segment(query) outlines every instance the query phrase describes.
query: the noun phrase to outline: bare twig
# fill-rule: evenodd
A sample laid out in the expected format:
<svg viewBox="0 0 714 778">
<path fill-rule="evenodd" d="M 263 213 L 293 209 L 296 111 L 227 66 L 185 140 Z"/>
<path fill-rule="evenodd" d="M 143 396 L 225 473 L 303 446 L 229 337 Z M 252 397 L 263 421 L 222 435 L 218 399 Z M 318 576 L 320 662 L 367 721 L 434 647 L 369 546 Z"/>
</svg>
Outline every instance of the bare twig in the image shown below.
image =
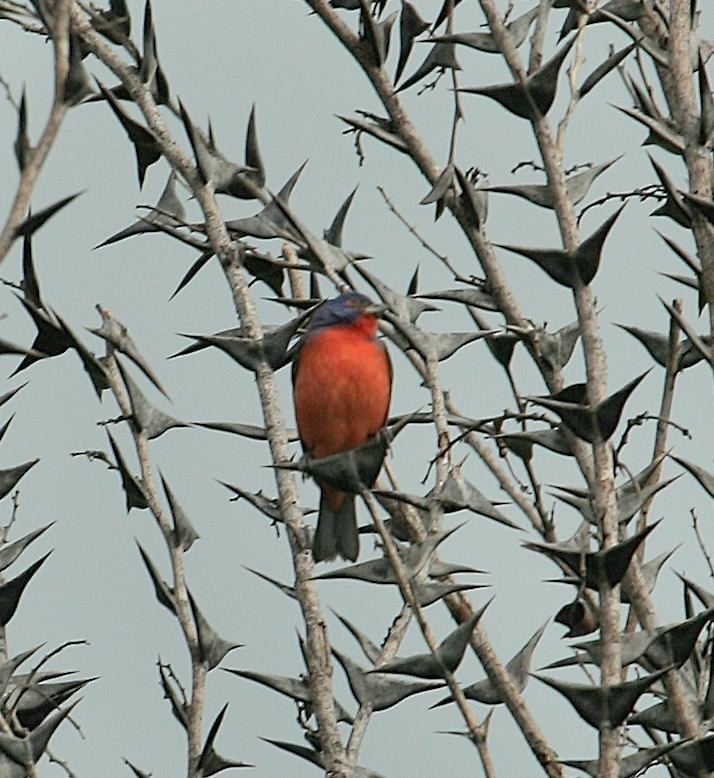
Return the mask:
<svg viewBox="0 0 714 778">
<path fill-rule="evenodd" d="M 710 577 L 714 579 L 714 564 L 711 555 L 708 550 L 700 531 L 698 517 L 696 512 L 693 508 L 689 510 L 692 518 L 692 525 L 697 541 L 697 543 L 706 562 Z"/>
<path fill-rule="evenodd" d="M 0 264 L 4 260 L 12 243 L 16 236 L 16 230 L 23 220 L 28 209 L 31 196 L 46 158 L 55 141 L 68 107 L 64 100 L 65 84 L 69 69 L 69 15 L 73 0 L 57 0 L 54 9 L 54 25 L 51 36 L 54 49 L 54 95 L 48 118 L 37 145 L 31 149 L 25 166 L 21 173 L 20 180 L 5 224 L 0 232 Z"/>
</svg>

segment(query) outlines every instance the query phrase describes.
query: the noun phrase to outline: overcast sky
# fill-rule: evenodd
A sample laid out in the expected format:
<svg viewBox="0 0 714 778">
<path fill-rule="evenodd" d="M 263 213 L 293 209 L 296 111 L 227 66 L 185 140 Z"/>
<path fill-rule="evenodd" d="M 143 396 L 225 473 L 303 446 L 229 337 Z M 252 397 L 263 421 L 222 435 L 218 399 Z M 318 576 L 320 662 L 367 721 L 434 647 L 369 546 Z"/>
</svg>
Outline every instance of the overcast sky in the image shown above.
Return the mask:
<svg viewBox="0 0 714 778">
<path fill-rule="evenodd" d="M 145 511 L 126 514 L 117 476 L 70 452 L 107 447 L 102 421 L 119 413 L 107 396 L 100 405 L 75 355 L 70 354 L 38 364 L 0 386 L 0 393 L 30 381 L 13 402 L 0 410 L 0 423 L 17 413 L 2 446 L 0 468 L 40 456 L 42 462 L 23 480 L 16 537 L 53 520 L 57 523 L 22 559 L 27 564 L 49 548 L 56 549 L 28 590 L 8 631 L 11 655 L 44 641 L 47 648 L 78 638 L 90 645 L 67 650 L 52 666 L 97 677 L 74 714 L 84 736 L 66 724 L 52 742 L 52 751 L 70 763 L 78 778 L 127 776 L 122 756 L 159 778 L 183 774 L 184 740 L 158 685 L 156 658 L 171 662 L 188 686 L 188 659 L 175 622 L 156 601 L 133 541 L 139 538 L 166 576 L 169 566 L 159 534 Z M 417 205 L 429 189 L 407 158 L 365 138 L 366 162 L 360 168 L 352 140 L 336 116 L 380 108 L 354 64 L 319 21 L 298 0 L 261 0 L 254 2 L 156 0 L 155 17 L 160 57 L 171 86 L 200 125 L 210 117 L 221 150 L 240 161 L 248 113 L 256 104 L 259 136 L 270 188 L 276 191 L 301 163 L 309 160 L 291 201 L 303 221 L 319 234 L 352 188 L 360 185 L 345 229 L 345 246 L 372 256 L 368 268 L 402 291 L 418 265 L 423 291 L 453 287 L 453 279 L 389 213 L 376 187 L 381 184 L 409 221 L 465 275 L 481 273 L 449 215 L 434 224 L 432 207 Z M 218 352 L 165 361 L 186 343 L 177 333 L 209 333 L 236 325 L 230 295 L 217 264 L 211 264 L 170 304 L 168 298 L 196 253 L 162 236 L 144 236 L 95 251 L 91 248 L 135 219 L 135 205 L 156 202 L 169 172 L 164 161 L 150 168 L 143 191 L 138 191 L 133 152 L 106 104 L 96 103 L 72 108 L 32 199 L 35 210 L 79 189 L 86 192 L 37 234 L 34 258 L 45 298 L 97 352 L 102 345 L 82 328 L 99 326 L 94 304 L 108 306 L 127 327 L 174 400 L 171 406 L 142 382 L 152 400 L 180 419 L 262 423 L 252 376 Z M 286 539 L 248 505 L 231 503 L 216 479 L 275 494 L 267 446 L 204 429 L 173 430 L 151 444 L 152 456 L 202 537 L 186 558 L 188 582 L 207 618 L 223 636 L 246 645 L 226 658 L 222 666 L 295 676 L 303 670 L 295 629 L 302 629 L 296 604 L 243 569 L 246 565 L 291 583 L 292 571 Z M 653 231 L 653 225 L 689 247 L 689 236 L 669 220 L 647 221 L 653 204 L 631 202 L 613 232 L 594 287 L 601 309 L 602 336 L 610 355 L 608 385 L 613 391 L 651 366 L 647 352 L 613 325 L 613 321 L 666 332 L 668 318 L 656 296 L 685 296 L 687 316 L 696 321 L 695 297 L 659 274 L 685 271 Z M 497 595 L 483 623 L 501 657 L 506 661 L 572 594 L 543 580 L 555 572 L 548 562 L 522 548 L 518 534 L 474 515 L 443 549 L 445 558 L 489 570 L 492 588 L 473 597 L 476 606 Z M 438 697 L 426 694 L 373 717 L 359 762 L 391 777 L 481 774 L 469 743 L 433 732 L 464 727 L 455 709 L 426 710 Z M 231 702 L 217 745 L 220 754 L 257 765 L 256 776 L 315 775 L 315 768 L 277 751 L 256 736 L 303 742 L 291 703 L 267 690 L 215 669 L 209 676 L 206 729 L 224 702 Z M 570 128 L 566 165 L 625 157 L 593 186 L 591 199 L 656 181 L 641 143 L 645 133 L 609 105 L 630 103 L 615 75 L 584 101 Z M 484 98 L 465 94 L 457 157 L 460 168 L 479 166 L 495 184 L 540 182 L 539 173 L 510 170 L 537 153 L 527 125 Z M 688 475 L 656 500 L 651 516 L 667 518 L 648 542 L 648 558 L 683 542 L 671 566 L 705 583 L 706 566 L 693 541 L 689 508 L 697 508 L 706 536 L 713 538 L 711 503 Z M 6 23 L 0 25 L 0 72 L 17 98 L 26 85 L 32 136 L 35 140 L 48 110 L 52 47 Z M 473 344 L 443 365 L 443 381 L 465 413 L 480 418 L 514 406 L 504 374 L 482 344 Z M 682 375 L 673 418 L 693 435 L 693 441 L 673 430 L 669 440 L 679 454 L 711 469 L 711 379 L 703 365 Z M 570 294 L 519 257 L 502 252 L 503 266 L 528 317 L 554 330 L 575 319 Z M 324 581 L 320 596 L 379 643 L 398 609 L 397 591 Z M 563 758 L 591 758 L 596 754 L 597 738 L 554 693 L 532 682 L 525 698 Z M 558 243 L 554 217 L 511 197 L 492 195 L 487 233 L 496 242 L 547 247 Z M 433 92 L 408 91 L 404 99 L 435 158 L 443 164 L 448 152 L 452 99 L 445 78 Z M 494 712 L 489 743 L 499 775 L 536 775 L 539 770 L 503 708 Z M 403 489 L 421 493 L 434 443 L 429 430 L 417 430 L 398 439 L 392 459 Z M 17 117 L 5 99 L 0 100 L 0 211 L 6 214 L 18 175 L 12 149 Z M 395 365 L 394 413 L 426 407 L 430 399 L 408 363 L 392 348 Z M 459 50 L 463 86 L 484 85 L 508 78 L 500 59 Z M 2 338 L 30 345 L 34 329 L 9 287 L 2 290 Z M 538 451 L 534 458 L 543 483 L 581 485 L 571 461 Z M 671 569 L 664 572 L 655 598 L 662 623 L 680 618 L 681 591 Z M 654 368 L 628 406 L 628 413 L 657 412 L 664 371 Z M 551 624 L 534 660 L 537 668 L 568 654 L 560 626 Z M 654 429 L 652 423 L 634 432 L 626 460 L 633 473 L 646 464 Z M 469 328 L 464 313 L 447 305 L 419 322 L 434 331 Z M 524 394 L 543 393 L 544 386 L 520 349 L 513 362 Z M 464 472 L 493 501 L 505 498 L 472 454 Z M 587 74 L 606 53 L 611 35 L 595 29 L 586 41 Z M 362 662 L 360 650 L 328 612 L 333 644 Z M 474 3 L 464 3 L 456 15 L 459 30 L 477 30 L 482 21 Z M 21 247 L 16 245 L 0 273 L 13 282 L 21 277 Z M 469 654 L 456 677 L 467 684 L 484 676 L 479 662 Z M 612 203 L 585 216 L 582 233 L 590 234 L 615 208 Z M 226 218 L 255 213 L 256 205 L 222 198 Z M 654 151 L 680 187 L 686 180 L 682 164 L 660 151 Z M 431 626 L 442 636 L 450 629 L 447 614 L 436 605 L 427 611 Z M 264 322 L 284 322 L 288 314 L 275 303 L 259 301 Z M 558 507 L 559 531 L 564 538 L 577 528 L 577 514 Z M 578 349 L 565 374 L 569 382 L 584 380 L 583 357 Z M 287 369 L 278 381 L 289 424 L 293 425 Z M 133 469 L 136 465 L 126 430 L 111 427 Z M 338 668 L 338 699 L 352 711 L 357 708 Z M 423 650 L 423 640 L 413 625 L 401 654 Z M 142 3 L 131 1 L 134 39 L 141 34 Z M 300 487 L 306 505 L 316 505 L 317 491 L 310 481 Z M 428 49 L 419 43 L 406 70 L 411 73 Z M 433 18 L 441 2 L 419 3 L 423 16 Z M 526 11 L 536 0 L 515 0 L 514 15 Z M 92 63 L 92 72 L 109 85 L 112 75 Z M 501 510 L 524 526 L 518 511 L 506 504 Z M 547 33 L 547 51 L 555 48 L 556 26 Z M 256 299 L 270 297 L 268 287 L 255 285 Z M 180 144 L 188 145 L 179 123 L 172 121 Z M 43 765 L 42 776 L 59 775 L 58 767 Z M 714 37 L 711 14 L 702 28 Z M 363 540 L 362 559 L 375 554 Z M 562 114 L 564 88 L 553 112 Z M 7 376 L 16 360 L 4 357 Z M 7 498 L 0 519 L 10 515 Z"/>
</svg>

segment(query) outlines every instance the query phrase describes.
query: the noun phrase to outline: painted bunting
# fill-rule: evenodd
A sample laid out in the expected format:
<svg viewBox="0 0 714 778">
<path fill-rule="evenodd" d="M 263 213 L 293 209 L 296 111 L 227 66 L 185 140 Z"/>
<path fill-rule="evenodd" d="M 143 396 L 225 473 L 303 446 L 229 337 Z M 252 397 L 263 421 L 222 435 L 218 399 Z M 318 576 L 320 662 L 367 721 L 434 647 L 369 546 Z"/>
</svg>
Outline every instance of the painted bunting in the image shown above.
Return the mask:
<svg viewBox="0 0 714 778">
<path fill-rule="evenodd" d="M 322 304 L 311 318 L 293 363 L 293 395 L 297 427 L 304 450 L 309 457 L 317 459 L 346 451 L 361 446 L 385 424 L 391 396 L 392 368 L 386 348 L 377 338 L 377 316 L 383 310 L 362 293 L 347 292 Z M 314 561 L 334 559 L 337 555 L 352 561 L 356 560 L 359 550 L 354 496 L 325 483 L 318 482 L 321 492 L 318 521 L 313 544 Z"/>
</svg>

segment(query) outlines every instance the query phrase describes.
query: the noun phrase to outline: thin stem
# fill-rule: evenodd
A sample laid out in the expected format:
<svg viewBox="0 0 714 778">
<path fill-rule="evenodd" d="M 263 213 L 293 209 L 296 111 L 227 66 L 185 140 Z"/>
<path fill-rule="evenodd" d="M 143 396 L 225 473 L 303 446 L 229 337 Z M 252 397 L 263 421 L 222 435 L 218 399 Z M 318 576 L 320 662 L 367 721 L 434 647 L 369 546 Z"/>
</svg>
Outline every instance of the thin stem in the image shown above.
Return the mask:
<svg viewBox="0 0 714 778">
<path fill-rule="evenodd" d="M 708 199 L 712 198 L 712 177 L 713 167 L 711 149 L 706 145 L 700 143 L 700 115 L 696 105 L 692 56 L 692 29 L 691 4 L 686 0 L 670 0 L 669 20 L 669 70 L 662 79 L 666 97 L 673 117 L 685 142 L 685 157 L 689 178 L 689 191 Z M 702 266 L 701 284 L 706 297 L 711 302 L 708 306 L 710 333 L 714 334 L 714 281 L 714 226 L 701 214 L 693 208 L 692 219 L 692 229 Z"/>
<path fill-rule="evenodd" d="M 28 210 L 30 200 L 44 163 L 56 139 L 68 107 L 64 100 L 65 85 L 69 69 L 69 14 L 74 5 L 73 0 L 58 0 L 54 7 L 55 20 L 51 35 L 54 52 L 54 94 L 49 114 L 44 128 L 37 145 L 29 150 L 25 167 L 21 172 L 20 179 L 6 222 L 0 233 L 0 263 L 3 262 L 16 236 L 17 227 L 21 224 Z"/>
</svg>

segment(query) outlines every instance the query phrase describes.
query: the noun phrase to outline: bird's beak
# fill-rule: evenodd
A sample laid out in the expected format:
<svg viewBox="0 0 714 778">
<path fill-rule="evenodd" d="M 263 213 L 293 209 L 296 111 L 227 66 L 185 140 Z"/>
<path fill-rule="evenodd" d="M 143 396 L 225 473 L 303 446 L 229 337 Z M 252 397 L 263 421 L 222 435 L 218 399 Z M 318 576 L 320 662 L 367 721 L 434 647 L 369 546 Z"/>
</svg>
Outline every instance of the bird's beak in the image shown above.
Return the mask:
<svg viewBox="0 0 714 778">
<path fill-rule="evenodd" d="M 365 314 L 377 317 L 381 317 L 389 308 L 386 304 L 381 303 L 379 304 L 374 303 L 364 307 L 363 313 Z"/>
</svg>

